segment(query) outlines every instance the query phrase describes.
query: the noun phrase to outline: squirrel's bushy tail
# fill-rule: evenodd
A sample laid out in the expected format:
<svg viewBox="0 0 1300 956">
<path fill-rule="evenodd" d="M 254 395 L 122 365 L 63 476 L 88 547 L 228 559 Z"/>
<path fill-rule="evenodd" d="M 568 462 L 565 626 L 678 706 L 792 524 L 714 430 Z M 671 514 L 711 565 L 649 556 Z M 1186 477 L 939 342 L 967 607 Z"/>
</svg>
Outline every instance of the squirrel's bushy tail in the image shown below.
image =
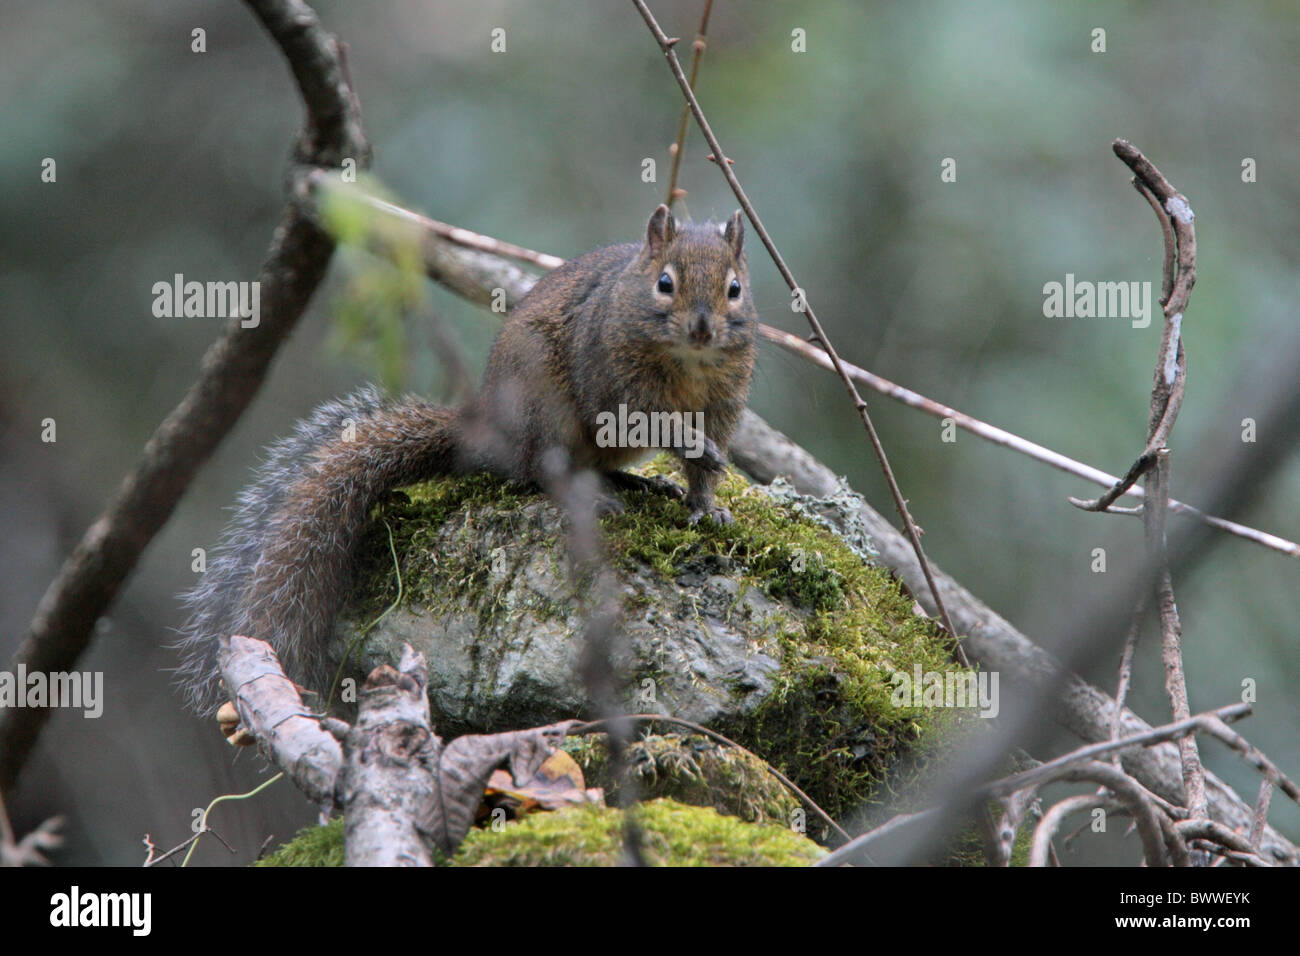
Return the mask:
<svg viewBox="0 0 1300 956">
<path fill-rule="evenodd" d="M 461 470 L 456 438 L 461 411 L 412 397 L 385 401 L 374 388 L 366 388 L 349 397 L 323 405 L 296 426 L 295 433 L 271 446 L 251 485 L 240 495 L 235 516 L 210 556 L 200 582 L 183 597 L 192 612 L 178 643 L 184 657 L 177 676 L 194 711 L 209 713 L 221 700 L 217 654 L 219 635 L 245 635 L 269 641 L 276 650 L 289 677 L 323 694 L 332 678 L 325 655 L 329 628 L 350 586 L 353 551 L 374 506 L 394 487 Z"/>
</svg>

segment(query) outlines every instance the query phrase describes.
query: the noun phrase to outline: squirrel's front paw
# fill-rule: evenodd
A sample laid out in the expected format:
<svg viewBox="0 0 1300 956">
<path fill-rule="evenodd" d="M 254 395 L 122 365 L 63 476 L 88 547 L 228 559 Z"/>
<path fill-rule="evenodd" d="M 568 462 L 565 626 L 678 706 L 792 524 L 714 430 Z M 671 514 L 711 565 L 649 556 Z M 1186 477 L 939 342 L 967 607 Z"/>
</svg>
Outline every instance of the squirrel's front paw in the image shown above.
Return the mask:
<svg viewBox="0 0 1300 956">
<path fill-rule="evenodd" d="M 687 492 L 677 482 L 662 476 L 652 476 L 643 479 L 644 483 L 643 488 L 648 492 L 662 495 L 675 500 L 684 500 Z"/>
<path fill-rule="evenodd" d="M 727 508 L 716 505 L 696 508 L 691 511 L 689 520 L 691 525 L 695 525 L 706 518 L 721 526 L 729 525 L 734 523 L 734 518 Z"/>
<path fill-rule="evenodd" d="M 623 502 L 617 495 L 607 494 L 599 494 L 594 502 L 594 510 L 597 517 L 602 518 L 607 516 L 623 514 L 626 508 Z"/>
</svg>

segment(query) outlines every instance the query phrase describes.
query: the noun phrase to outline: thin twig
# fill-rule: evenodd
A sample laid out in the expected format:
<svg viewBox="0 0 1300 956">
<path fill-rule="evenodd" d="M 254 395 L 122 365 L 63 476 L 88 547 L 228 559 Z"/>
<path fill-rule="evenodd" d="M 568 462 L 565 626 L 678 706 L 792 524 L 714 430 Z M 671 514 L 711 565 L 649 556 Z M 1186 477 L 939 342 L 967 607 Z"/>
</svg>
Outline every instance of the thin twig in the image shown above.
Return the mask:
<svg viewBox="0 0 1300 956">
<path fill-rule="evenodd" d="M 1158 451 L 1156 466 L 1148 476 L 1147 487 L 1149 498 L 1145 519 L 1148 552 L 1159 569 L 1156 585 L 1156 606 L 1161 626 L 1162 644 L 1161 657 L 1164 665 L 1165 683 L 1174 720 L 1182 720 L 1190 718 L 1190 709 L 1184 673 L 1181 640 L 1181 629 L 1166 552 L 1163 498 L 1167 491 L 1169 471 L 1168 449 Z M 1203 768 L 1195 739 L 1189 735 L 1178 740 L 1188 808 L 1192 818 L 1207 817 L 1208 809 Z"/>
<path fill-rule="evenodd" d="M 335 171 L 323 169 L 305 169 L 299 172 L 294 191 L 299 197 L 312 196 L 322 203 L 333 200 L 358 202 L 366 206 L 372 211 L 439 237 L 460 246 L 529 263 L 546 270 L 551 270 L 563 264 L 564 259 L 437 220 L 406 208 L 374 194 L 360 185 L 342 181 Z"/>
<path fill-rule="evenodd" d="M 1177 267 L 1177 239 L 1171 221 L 1162 208 L 1159 200 L 1149 187 L 1140 178 L 1135 178 L 1132 182 L 1135 188 L 1148 202 L 1156 216 L 1162 230 L 1165 256 L 1162 271 L 1162 289 L 1159 301 L 1162 309 L 1167 305 L 1172 294 Z"/>
<path fill-rule="evenodd" d="M 1156 365 L 1150 409 L 1147 444 L 1123 480 L 1100 498 L 1090 502 L 1071 501 L 1082 509 L 1102 511 L 1153 465 L 1156 452 L 1165 444 L 1174 424 L 1185 393 L 1186 363 L 1181 334 L 1181 323 L 1195 280 L 1196 245 L 1193 213 L 1187 201 L 1140 151 L 1123 139 L 1113 142 L 1113 152 L 1136 174 L 1132 184 L 1151 206 L 1161 227 L 1165 254 L 1163 267 L 1161 303 L 1165 319 L 1161 345 Z"/>
<path fill-rule="evenodd" d="M 846 841 L 852 839 L 846 831 L 810 797 L 787 777 L 768 762 L 736 742 L 700 724 L 681 718 L 658 714 L 632 714 L 624 718 L 629 721 L 638 720 L 649 722 L 663 722 L 687 728 L 696 733 L 704 735 L 751 757 L 765 766 L 770 773 L 795 794 Z M 568 730 L 571 735 L 579 735 L 589 733 L 608 723 L 608 720 L 599 720 L 581 724 L 576 724 Z"/>
<path fill-rule="evenodd" d="M 668 189 L 665 204 L 671 209 L 676 199 L 686 197 L 687 191 L 677 189 L 678 174 L 685 144 L 690 114 L 689 105 L 684 105 L 681 113 L 676 140 L 670 147 L 672 162 Z M 707 45 L 707 31 L 713 0 L 705 0 L 700 26 L 695 40 L 692 45 L 693 53 L 689 83 L 693 91 L 696 86 L 699 68 Z"/>
<path fill-rule="evenodd" d="M 183 850 L 188 850 L 207 830 L 192 835 L 189 839 L 158 856 L 154 856 L 154 847 L 151 842 L 146 836 L 146 845 L 148 849 L 148 854 L 142 866 L 146 868 L 157 866 L 175 856 Z"/>
<path fill-rule="evenodd" d="M 1177 819 L 1164 812 L 1159 818 L 1166 845 L 1172 858 L 1172 865 L 1180 867 L 1189 867 L 1193 865 L 1193 861 L 1189 852 L 1186 841 L 1176 828 Z"/>
<path fill-rule="evenodd" d="M 1080 499 L 1072 496 L 1067 499 L 1071 504 L 1085 511 L 1106 512 L 1117 499 L 1130 491 L 1139 479 L 1143 477 L 1152 466 L 1155 457 L 1145 450 L 1134 462 L 1124 476 L 1120 478 L 1102 495 L 1094 499 Z"/>
<path fill-rule="evenodd" d="M 1169 823 L 1156 804 L 1149 800 L 1144 789 L 1124 771 L 1107 763 L 1092 761 L 1061 770 L 1056 776 L 1061 780 L 1094 782 L 1109 789 L 1132 815 L 1142 843 L 1145 863 L 1149 866 L 1169 866 L 1170 849 L 1164 836 Z"/>
<path fill-rule="evenodd" d="M 1121 656 L 1118 681 L 1111 721 L 1111 740 L 1119 740 L 1121 718 L 1132 676 L 1132 664 L 1146 606 L 1146 597 L 1144 593 L 1140 598 L 1137 607 L 1134 612 L 1132 621 Z M 1118 762 L 1118 754 L 1113 758 Z"/>
<path fill-rule="evenodd" d="M 567 548 L 570 559 L 569 575 L 574 592 L 589 595 L 576 671 L 590 706 L 608 725 L 608 751 L 615 779 L 624 779 L 627 762 L 627 749 L 631 739 L 631 723 L 622 706 L 624 677 L 614 663 L 622 654 L 627 639 L 622 627 L 623 604 L 620 588 L 605 555 L 604 537 L 600 528 L 597 504 L 600 494 L 597 476 L 574 466 L 566 460 L 556 461 L 543 479 L 544 489 L 563 511 L 568 525 Z M 623 812 L 622 829 L 625 864 L 638 867 L 647 866 L 642 829 L 635 809 L 640 798 L 636 779 L 630 777 L 630 785 L 618 790 L 616 804 Z"/>
<path fill-rule="evenodd" d="M 1258 770 L 1277 788 L 1293 801 L 1300 805 L 1300 786 L 1283 774 L 1280 770 L 1265 754 L 1239 734 L 1221 722 L 1211 718 L 1206 720 L 1203 729 L 1211 735 L 1243 755 L 1244 759 Z"/>
<path fill-rule="evenodd" d="M 832 867 L 850 863 L 857 865 L 863 862 L 870 862 L 869 852 L 873 844 L 887 837 L 891 837 L 913 825 L 927 823 L 940 814 L 940 808 L 932 808 L 913 813 L 899 814 L 891 818 L 884 823 L 854 838 L 825 857 L 813 864 L 816 867 Z"/>
<path fill-rule="evenodd" d="M 1226 849 L 1216 846 L 1206 848 L 1209 854 L 1221 857 L 1213 866 L 1219 866 L 1228 861 L 1233 861 L 1245 866 L 1264 868 L 1275 865 L 1256 854 Z"/>
</svg>

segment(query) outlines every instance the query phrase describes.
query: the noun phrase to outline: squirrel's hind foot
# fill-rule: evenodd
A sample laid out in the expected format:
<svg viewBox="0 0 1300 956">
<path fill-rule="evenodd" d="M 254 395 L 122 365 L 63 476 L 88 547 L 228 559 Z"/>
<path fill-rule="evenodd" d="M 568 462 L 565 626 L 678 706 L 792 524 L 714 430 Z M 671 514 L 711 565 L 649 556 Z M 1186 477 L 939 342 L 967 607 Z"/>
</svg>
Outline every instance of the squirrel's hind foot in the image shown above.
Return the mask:
<svg viewBox="0 0 1300 956">
<path fill-rule="evenodd" d="M 734 523 L 734 518 L 727 508 L 717 505 L 713 505 L 706 507 L 693 508 L 689 518 L 690 525 L 696 525 L 702 520 L 707 518 L 720 526 L 726 526 Z"/>
</svg>

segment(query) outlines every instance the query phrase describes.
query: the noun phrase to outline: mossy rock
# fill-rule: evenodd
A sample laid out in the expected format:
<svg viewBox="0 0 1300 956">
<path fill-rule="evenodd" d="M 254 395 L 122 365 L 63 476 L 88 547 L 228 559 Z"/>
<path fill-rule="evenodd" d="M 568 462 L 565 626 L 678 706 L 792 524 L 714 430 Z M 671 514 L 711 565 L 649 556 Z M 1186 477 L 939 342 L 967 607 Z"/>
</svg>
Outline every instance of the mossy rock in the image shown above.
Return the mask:
<svg viewBox="0 0 1300 956">
<path fill-rule="evenodd" d="M 644 863 L 661 866 L 807 866 L 826 852 L 806 837 L 779 825 L 747 823 L 709 808 L 684 805 L 666 798 L 635 805 Z M 623 810 L 586 805 L 530 815 L 497 829 L 472 829 L 448 866 L 616 866 L 625 863 Z M 295 839 L 259 862 L 257 866 L 342 866 L 342 820 L 336 820 L 327 825 L 303 830 Z"/>
<path fill-rule="evenodd" d="M 605 551 L 623 600 L 622 643 L 612 654 L 613 669 L 625 680 L 625 710 L 668 714 L 704 724 L 736 740 L 787 774 L 833 816 L 841 818 L 901 789 L 973 712 L 893 704 L 893 674 L 952 671 L 951 642 L 933 622 L 914 613 L 913 604 L 887 570 L 871 565 L 863 536 L 835 534 L 807 506 L 778 497 L 732 473 L 720 485 L 718 498 L 735 516 L 734 525 L 690 524 L 685 506 L 658 494 L 627 493 L 625 513 L 602 519 Z M 429 693 L 435 727 L 443 737 L 528 727 L 595 712 L 577 675 L 593 588 L 588 577 L 574 583 L 566 554 L 563 516 L 547 498 L 485 475 L 415 485 L 380 508 L 363 546 L 357 580 L 332 648 L 337 659 L 375 619 L 380 619 L 361 642 L 356 677 L 395 659 L 408 642 L 429 660 Z M 662 474 L 673 467 L 665 455 L 642 471 Z"/>
</svg>

